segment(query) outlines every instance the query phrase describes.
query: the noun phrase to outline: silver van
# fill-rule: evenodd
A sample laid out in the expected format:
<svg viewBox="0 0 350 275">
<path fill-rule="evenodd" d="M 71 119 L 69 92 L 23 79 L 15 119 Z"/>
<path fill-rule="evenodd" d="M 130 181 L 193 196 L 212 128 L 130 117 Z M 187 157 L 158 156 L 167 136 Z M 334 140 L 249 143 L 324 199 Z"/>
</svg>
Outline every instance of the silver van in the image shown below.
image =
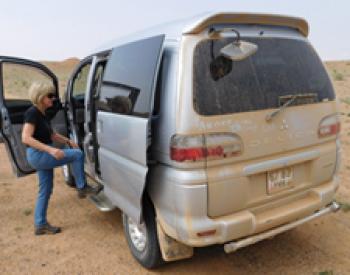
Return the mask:
<svg viewBox="0 0 350 275">
<path fill-rule="evenodd" d="M 308 40 L 308 24 L 304 19 L 274 15 L 230 13 L 216 13 L 158 27 L 127 38 L 109 43 L 81 61 L 69 79 L 64 105 L 57 101 L 50 113 L 53 127 L 58 131 L 74 138 L 85 152 L 85 170 L 88 177 L 104 189 L 91 199 L 101 211 L 108 211 L 117 207 L 122 211 L 125 234 L 132 254 L 145 267 L 152 268 L 164 261 L 170 261 L 192 257 L 194 247 L 222 244 L 227 253 L 276 235 L 325 214 L 339 210 L 339 205 L 332 200 L 338 187 L 337 174 L 340 158 L 339 135 L 340 128 L 334 90 L 322 62 Z M 57 77 L 46 67 L 36 62 L 10 57 L 0 57 L 0 78 L 1 133 L 17 176 L 23 176 L 34 172 L 26 161 L 20 134 L 25 110 L 30 106 L 27 94 L 30 79 L 51 82 L 58 89 Z M 69 167 L 63 169 L 67 184 L 75 185 Z"/>
</svg>

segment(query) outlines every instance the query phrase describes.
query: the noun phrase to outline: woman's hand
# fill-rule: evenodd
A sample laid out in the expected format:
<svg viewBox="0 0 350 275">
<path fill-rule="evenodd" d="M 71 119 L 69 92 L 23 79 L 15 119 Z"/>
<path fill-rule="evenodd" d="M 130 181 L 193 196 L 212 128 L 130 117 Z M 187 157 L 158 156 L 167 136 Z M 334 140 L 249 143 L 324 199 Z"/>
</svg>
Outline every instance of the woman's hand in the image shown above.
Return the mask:
<svg viewBox="0 0 350 275">
<path fill-rule="evenodd" d="M 65 154 L 64 156 L 64 151 L 60 149 L 56 148 L 52 148 L 49 153 L 56 159 L 59 160 L 63 158 L 64 158 Z"/>
<path fill-rule="evenodd" d="M 68 145 L 70 148 L 74 148 L 79 149 L 79 146 L 73 141 L 64 136 L 59 134 L 55 132 L 53 132 L 52 136 L 51 134 L 51 139 L 54 141 L 58 142 L 62 144 Z"/>
<path fill-rule="evenodd" d="M 79 148 L 78 144 L 77 144 L 73 141 L 72 140 L 68 140 L 67 143 L 71 148 L 79 149 Z"/>
</svg>

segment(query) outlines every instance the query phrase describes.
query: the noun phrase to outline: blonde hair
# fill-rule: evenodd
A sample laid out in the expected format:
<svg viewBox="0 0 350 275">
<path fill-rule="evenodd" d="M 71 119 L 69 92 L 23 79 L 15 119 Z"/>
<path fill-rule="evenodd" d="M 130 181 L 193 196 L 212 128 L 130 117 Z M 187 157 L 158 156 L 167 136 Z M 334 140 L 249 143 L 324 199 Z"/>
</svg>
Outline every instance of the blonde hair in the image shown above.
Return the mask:
<svg viewBox="0 0 350 275">
<path fill-rule="evenodd" d="M 51 85 L 47 84 L 48 83 L 33 82 L 29 89 L 29 97 L 31 101 L 34 105 L 39 105 L 42 99 L 47 95 L 55 92 L 55 88 Z"/>
</svg>

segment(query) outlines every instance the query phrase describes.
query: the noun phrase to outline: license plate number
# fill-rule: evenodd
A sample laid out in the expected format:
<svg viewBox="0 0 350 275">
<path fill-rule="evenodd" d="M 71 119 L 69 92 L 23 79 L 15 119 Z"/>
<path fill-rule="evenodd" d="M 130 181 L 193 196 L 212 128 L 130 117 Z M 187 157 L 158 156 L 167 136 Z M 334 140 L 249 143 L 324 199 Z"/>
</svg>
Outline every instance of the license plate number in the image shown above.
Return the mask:
<svg viewBox="0 0 350 275">
<path fill-rule="evenodd" d="M 270 194 L 278 192 L 291 187 L 292 179 L 293 181 L 293 171 L 291 167 L 287 167 L 280 169 L 276 170 L 267 172 L 267 192 Z"/>
</svg>

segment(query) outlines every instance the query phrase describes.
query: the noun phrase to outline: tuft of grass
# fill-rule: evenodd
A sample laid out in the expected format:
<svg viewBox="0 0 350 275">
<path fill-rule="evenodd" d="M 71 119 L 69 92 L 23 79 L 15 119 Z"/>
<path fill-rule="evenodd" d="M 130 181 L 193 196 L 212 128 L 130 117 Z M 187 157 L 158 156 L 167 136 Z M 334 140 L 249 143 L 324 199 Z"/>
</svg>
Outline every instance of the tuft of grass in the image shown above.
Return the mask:
<svg viewBox="0 0 350 275">
<path fill-rule="evenodd" d="M 349 203 L 345 203 L 341 205 L 341 210 L 342 208 L 343 212 L 349 212 L 350 210 L 350 204 Z"/>
<path fill-rule="evenodd" d="M 32 211 L 32 209 L 28 208 L 26 209 L 24 209 L 23 213 L 26 217 L 27 216 L 31 215 Z"/>
<path fill-rule="evenodd" d="M 336 70 L 333 70 L 333 77 L 335 81 L 340 81 L 344 80 L 344 75 Z"/>
<path fill-rule="evenodd" d="M 331 270 L 327 271 L 325 271 L 319 272 L 319 275 L 334 275 L 333 271 Z"/>
<path fill-rule="evenodd" d="M 347 98 L 341 98 L 340 101 L 346 104 L 350 105 L 350 97 L 345 97 Z"/>
<path fill-rule="evenodd" d="M 346 213 L 350 211 L 350 203 L 346 202 L 344 202 L 338 201 L 338 204 L 339 202 L 341 208 L 340 209 L 344 212 Z"/>
</svg>

